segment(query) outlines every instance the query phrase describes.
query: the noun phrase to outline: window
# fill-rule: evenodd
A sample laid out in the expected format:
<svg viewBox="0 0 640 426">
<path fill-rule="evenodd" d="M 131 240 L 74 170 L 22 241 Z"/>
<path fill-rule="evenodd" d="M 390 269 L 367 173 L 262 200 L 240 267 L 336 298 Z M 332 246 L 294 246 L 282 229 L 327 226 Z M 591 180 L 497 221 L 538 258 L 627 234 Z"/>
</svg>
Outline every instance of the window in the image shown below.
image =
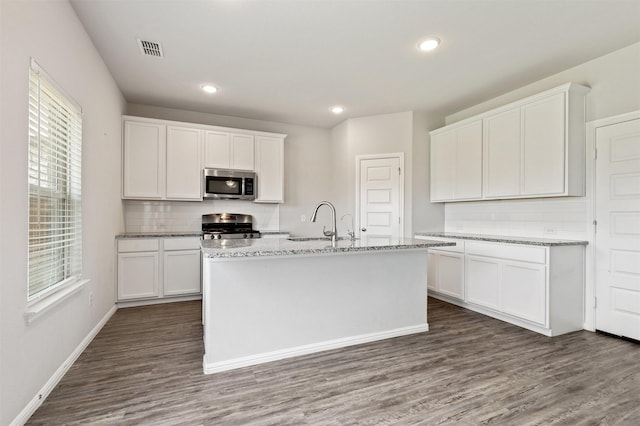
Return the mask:
<svg viewBox="0 0 640 426">
<path fill-rule="evenodd" d="M 81 199 L 81 164 L 82 124 L 81 109 L 58 89 L 54 82 L 33 59 L 30 68 L 29 93 L 29 132 L 28 179 L 29 189 L 28 298 L 32 300 L 68 283 L 79 280 L 82 270 Z"/>
</svg>

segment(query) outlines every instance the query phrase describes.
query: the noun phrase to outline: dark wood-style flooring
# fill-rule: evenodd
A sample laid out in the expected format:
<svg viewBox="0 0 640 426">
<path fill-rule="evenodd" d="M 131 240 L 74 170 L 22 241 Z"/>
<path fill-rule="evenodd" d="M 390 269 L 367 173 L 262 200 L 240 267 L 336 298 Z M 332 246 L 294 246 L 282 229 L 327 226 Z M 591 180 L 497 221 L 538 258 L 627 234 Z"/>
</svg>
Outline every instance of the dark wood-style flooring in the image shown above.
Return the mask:
<svg viewBox="0 0 640 426">
<path fill-rule="evenodd" d="M 431 298 L 428 309 L 429 332 L 289 359 L 212 375 L 202 374 L 203 345 L 199 302 L 176 303 L 118 310 L 30 420 L 31 425 L 384 425 L 496 424 L 517 425 L 640 425 L 640 344 L 584 331 L 549 338 Z"/>
</svg>

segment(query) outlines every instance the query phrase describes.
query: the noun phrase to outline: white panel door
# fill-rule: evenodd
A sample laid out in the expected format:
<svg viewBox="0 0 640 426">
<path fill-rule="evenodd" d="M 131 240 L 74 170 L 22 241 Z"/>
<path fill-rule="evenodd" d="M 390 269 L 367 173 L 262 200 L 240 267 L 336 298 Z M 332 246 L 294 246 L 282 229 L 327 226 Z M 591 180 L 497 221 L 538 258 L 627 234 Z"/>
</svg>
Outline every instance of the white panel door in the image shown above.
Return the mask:
<svg viewBox="0 0 640 426">
<path fill-rule="evenodd" d="M 596 329 L 610 333 L 640 340 L 640 118 L 627 122 L 596 128 L 597 159 L 596 164 L 596 211 L 597 229 L 595 241 L 596 261 L 596 294 L 597 298 L 596 319 Z"/>
<path fill-rule="evenodd" d="M 384 157 L 384 158 L 359 159 L 360 175 L 359 187 L 360 223 L 361 231 L 366 232 L 369 237 L 378 236 L 402 236 L 401 221 L 401 163 L 399 157 Z"/>
<path fill-rule="evenodd" d="M 167 131 L 166 156 L 166 198 L 180 200 L 202 200 L 201 186 L 202 178 L 201 149 L 201 130 L 191 128 L 168 126 Z"/>
</svg>

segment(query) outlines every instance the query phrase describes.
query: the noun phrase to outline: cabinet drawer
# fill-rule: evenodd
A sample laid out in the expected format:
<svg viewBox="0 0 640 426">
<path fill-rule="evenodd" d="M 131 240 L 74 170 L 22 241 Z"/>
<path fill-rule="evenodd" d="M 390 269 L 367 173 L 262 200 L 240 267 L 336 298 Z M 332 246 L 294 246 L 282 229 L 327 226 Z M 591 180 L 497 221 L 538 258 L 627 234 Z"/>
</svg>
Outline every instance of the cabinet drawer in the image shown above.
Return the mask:
<svg viewBox="0 0 640 426">
<path fill-rule="evenodd" d="M 466 253 L 470 255 L 483 256 L 537 263 L 546 263 L 546 248 L 537 246 L 529 246 L 514 244 L 507 244 L 483 242 L 471 241 L 466 241 Z"/>
<path fill-rule="evenodd" d="M 165 238 L 163 241 L 165 251 L 178 250 L 183 250 L 200 249 L 200 238 L 196 237 L 177 237 L 175 238 Z"/>
<path fill-rule="evenodd" d="M 154 238 L 155 239 L 135 239 L 126 239 L 118 240 L 118 245 L 117 243 L 119 253 L 128 252 L 159 251 L 159 240 Z"/>
</svg>

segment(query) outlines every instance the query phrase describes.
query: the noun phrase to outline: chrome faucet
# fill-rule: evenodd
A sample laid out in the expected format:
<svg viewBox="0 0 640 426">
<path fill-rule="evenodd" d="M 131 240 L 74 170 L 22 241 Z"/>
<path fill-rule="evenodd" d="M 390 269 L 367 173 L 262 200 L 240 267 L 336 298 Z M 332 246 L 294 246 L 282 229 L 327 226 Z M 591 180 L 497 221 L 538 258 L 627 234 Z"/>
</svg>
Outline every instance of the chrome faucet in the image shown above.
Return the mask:
<svg viewBox="0 0 640 426">
<path fill-rule="evenodd" d="M 328 206 L 331 210 L 332 214 L 332 231 L 327 231 L 323 225 L 323 232 L 324 236 L 330 237 L 333 244 L 337 242 L 338 236 L 337 238 L 336 216 L 336 212 L 335 208 L 333 204 L 327 201 L 322 201 L 316 206 L 311 218 L 311 222 L 316 222 L 317 214 L 319 208 L 324 205 Z"/>
<path fill-rule="evenodd" d="M 349 236 L 351 241 L 355 241 L 355 237 L 354 222 L 353 217 L 351 214 L 347 213 L 348 214 L 344 214 L 341 218 L 341 222 L 345 217 L 349 216 L 351 219 L 351 229 L 347 231 L 347 233 Z"/>
</svg>

